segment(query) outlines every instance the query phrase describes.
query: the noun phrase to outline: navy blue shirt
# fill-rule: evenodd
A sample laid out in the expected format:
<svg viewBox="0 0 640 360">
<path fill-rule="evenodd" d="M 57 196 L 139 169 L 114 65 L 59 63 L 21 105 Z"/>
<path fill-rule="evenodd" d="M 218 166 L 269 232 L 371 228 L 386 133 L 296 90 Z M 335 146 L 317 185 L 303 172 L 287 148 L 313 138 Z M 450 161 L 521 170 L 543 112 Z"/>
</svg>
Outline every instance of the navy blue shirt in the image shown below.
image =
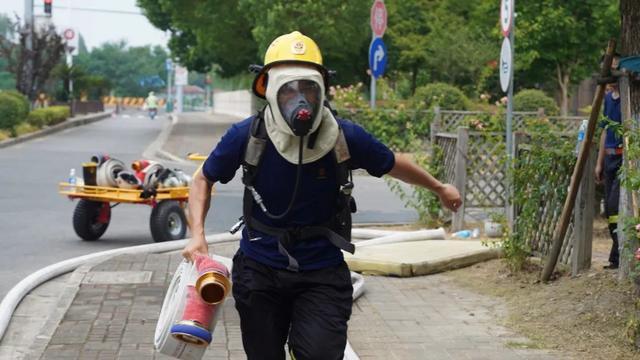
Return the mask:
<svg viewBox="0 0 640 360">
<path fill-rule="evenodd" d="M 613 98 L 613 92 L 609 92 L 605 94 L 604 102 L 603 115 L 610 120 L 617 123 L 621 123 L 621 118 L 620 96 L 616 99 Z M 615 130 L 610 127 L 606 129 L 605 148 L 614 148 L 621 147 L 623 142 L 622 138 L 616 135 Z M 605 128 L 608 124 L 608 122 L 603 121 L 600 125 L 601 128 Z"/>
<path fill-rule="evenodd" d="M 280 220 L 272 220 L 265 215 L 256 203 L 253 207 L 253 215 L 258 221 L 270 226 L 283 227 L 325 224 L 331 219 L 336 205 L 338 189 L 334 154 L 330 152 L 322 158 L 312 163 L 303 165 L 298 194 L 292 209 L 286 217 Z M 269 141 L 262 156 L 254 186 L 263 199 L 268 211 L 272 214 L 281 214 L 289 204 L 295 185 L 297 165 L 289 162 L 278 153 L 273 144 Z M 222 138 L 203 165 L 203 174 L 209 181 L 226 183 L 231 180 L 242 163 L 253 116 L 233 125 Z M 380 177 L 389 172 L 395 164 L 394 154 L 384 145 L 358 125 L 342 119 L 337 119 L 345 135 L 351 157 L 351 167 L 364 169 L 373 176 Z M 289 252 L 298 262 L 301 271 L 318 269 L 340 264 L 343 260 L 342 252 L 323 237 L 308 239 L 295 245 Z M 252 229 L 249 235 L 245 226 L 243 232 L 240 247 L 245 255 L 259 262 L 277 268 L 286 269 L 289 260 L 278 252 L 277 239 Z"/>
</svg>

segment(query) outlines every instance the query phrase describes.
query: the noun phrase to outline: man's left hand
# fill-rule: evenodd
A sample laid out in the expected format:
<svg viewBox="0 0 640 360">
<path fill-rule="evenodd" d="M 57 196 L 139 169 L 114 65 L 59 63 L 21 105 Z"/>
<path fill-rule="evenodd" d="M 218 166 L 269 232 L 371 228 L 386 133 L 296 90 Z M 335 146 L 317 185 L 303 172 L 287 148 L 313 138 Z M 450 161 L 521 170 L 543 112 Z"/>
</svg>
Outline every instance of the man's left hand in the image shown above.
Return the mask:
<svg viewBox="0 0 640 360">
<path fill-rule="evenodd" d="M 449 184 L 445 184 L 436 192 L 443 206 L 451 211 L 456 212 L 462 204 L 461 196 L 459 192 L 453 185 Z"/>
</svg>

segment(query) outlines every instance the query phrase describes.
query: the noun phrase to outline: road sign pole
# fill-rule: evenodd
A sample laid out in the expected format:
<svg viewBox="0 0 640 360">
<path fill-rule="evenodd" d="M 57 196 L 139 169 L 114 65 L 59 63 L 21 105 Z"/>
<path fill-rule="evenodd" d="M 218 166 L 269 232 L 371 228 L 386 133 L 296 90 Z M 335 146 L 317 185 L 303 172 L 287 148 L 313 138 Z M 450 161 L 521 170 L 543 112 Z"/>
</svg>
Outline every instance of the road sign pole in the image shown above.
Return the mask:
<svg viewBox="0 0 640 360">
<path fill-rule="evenodd" d="M 387 51 L 382 38 L 387 26 L 387 11 L 383 0 L 375 0 L 372 5 L 370 12 L 370 24 L 372 31 L 372 41 L 369 50 L 369 69 L 371 78 L 370 89 L 370 107 L 375 110 L 376 94 L 376 78 L 383 75 L 386 64 Z"/>
<path fill-rule="evenodd" d="M 375 109 L 376 94 L 376 80 L 374 75 L 372 73 L 371 75 L 370 94 L 370 107 L 373 109 Z"/>
<path fill-rule="evenodd" d="M 511 158 L 513 143 L 513 132 L 512 128 L 513 110 L 513 96 L 514 76 L 515 54 L 514 40 L 515 18 L 515 10 L 512 21 L 512 26 L 511 30 L 509 34 L 509 39 L 511 47 L 511 55 L 512 63 L 510 71 L 510 79 L 509 84 L 508 95 L 506 127 L 506 131 L 507 159 Z"/>
</svg>

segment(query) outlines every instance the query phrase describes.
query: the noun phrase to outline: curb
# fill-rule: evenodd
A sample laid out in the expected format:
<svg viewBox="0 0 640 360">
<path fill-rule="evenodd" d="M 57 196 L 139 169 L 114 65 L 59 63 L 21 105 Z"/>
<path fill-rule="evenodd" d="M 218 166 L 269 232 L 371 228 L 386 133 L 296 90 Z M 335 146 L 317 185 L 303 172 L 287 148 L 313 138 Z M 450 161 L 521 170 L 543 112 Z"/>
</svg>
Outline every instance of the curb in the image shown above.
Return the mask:
<svg viewBox="0 0 640 360">
<path fill-rule="evenodd" d="M 74 271 L 65 286 L 58 300 L 55 308 L 51 313 L 28 349 L 26 358 L 38 359 L 41 357 L 67 311 L 71 305 L 80 287 L 80 285 L 85 276 L 92 268 L 109 259 L 104 260 L 82 265 Z"/>
<path fill-rule="evenodd" d="M 181 165 L 190 164 L 191 163 L 175 155 L 170 153 L 163 150 L 163 148 L 172 132 L 173 128 L 179 120 L 178 116 L 175 114 L 170 115 L 170 120 L 169 124 L 164 127 L 156 139 L 143 151 L 142 156 L 143 158 L 152 159 L 162 159 L 174 162 L 180 163 Z"/>
<path fill-rule="evenodd" d="M 39 359 L 45 351 L 47 346 L 76 296 L 82 282 L 87 274 L 95 267 L 117 256 L 135 253 L 155 253 L 150 249 L 149 251 L 129 252 L 124 251 L 90 260 L 90 261 L 76 268 L 68 280 L 55 308 L 42 327 L 35 338 L 33 344 L 29 346 L 26 359 Z M 208 245 L 219 244 L 239 241 L 224 233 L 207 235 L 206 237 L 222 237 L 218 239 L 207 240 Z M 154 252 L 161 254 L 167 254 L 181 250 L 189 239 L 177 240 L 175 246 L 170 246 L 166 251 Z M 145 245 L 138 245 L 138 246 L 116 249 L 118 250 L 144 247 Z M 146 245 L 156 245 L 155 243 Z"/>
<path fill-rule="evenodd" d="M 45 136 L 71 128 L 92 123 L 110 117 L 113 111 L 106 111 L 101 113 L 86 115 L 69 119 L 61 123 L 27 134 L 14 138 L 0 141 L 0 149 Z"/>
</svg>

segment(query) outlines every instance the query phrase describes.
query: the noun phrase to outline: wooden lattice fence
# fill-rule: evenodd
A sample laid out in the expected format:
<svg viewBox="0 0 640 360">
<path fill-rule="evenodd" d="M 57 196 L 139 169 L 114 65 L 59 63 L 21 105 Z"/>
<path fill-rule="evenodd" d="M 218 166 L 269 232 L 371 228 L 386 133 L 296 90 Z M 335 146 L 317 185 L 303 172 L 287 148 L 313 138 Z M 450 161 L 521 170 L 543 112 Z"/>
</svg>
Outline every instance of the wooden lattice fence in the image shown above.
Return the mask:
<svg viewBox="0 0 640 360">
<path fill-rule="evenodd" d="M 542 108 L 536 112 L 513 112 L 513 127 L 514 131 L 522 131 L 526 130 L 528 121 L 535 120 L 543 120 L 548 121 L 554 125 L 559 132 L 576 133 L 582 121 L 586 117 L 574 116 L 546 116 Z M 437 132 L 454 133 L 458 127 L 463 127 L 468 126 L 475 119 L 481 119 L 494 114 L 480 111 L 468 111 L 442 110 L 436 107 L 433 111 L 433 122 L 431 127 Z"/>
<path fill-rule="evenodd" d="M 538 174 L 525 183 L 527 187 L 516 190 L 522 193 L 536 193 L 539 200 L 533 208 L 527 208 L 527 223 L 520 221 L 522 209 L 508 204 L 505 165 L 506 152 L 504 134 L 471 132 L 466 128 L 458 128 L 456 133 L 432 133 L 433 142 L 443 151 L 444 180 L 455 185 L 460 191 L 465 200 L 461 209 L 453 216 L 452 227 L 454 231 L 463 229 L 465 209 L 469 207 L 506 208 L 512 218 L 514 227 L 525 239 L 534 255 L 545 256 L 549 250 L 551 241 L 565 200 L 566 190 L 570 181 L 573 163 L 561 162 L 554 162 L 548 172 Z M 563 243 L 560 261 L 571 264 L 575 273 L 590 266 L 591 252 L 591 241 L 594 201 L 593 197 L 594 189 L 593 176 L 584 176 L 572 219 Z M 530 149 L 526 142 L 527 137 L 522 133 L 515 133 L 513 158 L 519 166 L 536 166 L 530 162 Z M 586 174 L 592 174 L 596 156 L 594 152 L 585 170 Z"/>
</svg>

